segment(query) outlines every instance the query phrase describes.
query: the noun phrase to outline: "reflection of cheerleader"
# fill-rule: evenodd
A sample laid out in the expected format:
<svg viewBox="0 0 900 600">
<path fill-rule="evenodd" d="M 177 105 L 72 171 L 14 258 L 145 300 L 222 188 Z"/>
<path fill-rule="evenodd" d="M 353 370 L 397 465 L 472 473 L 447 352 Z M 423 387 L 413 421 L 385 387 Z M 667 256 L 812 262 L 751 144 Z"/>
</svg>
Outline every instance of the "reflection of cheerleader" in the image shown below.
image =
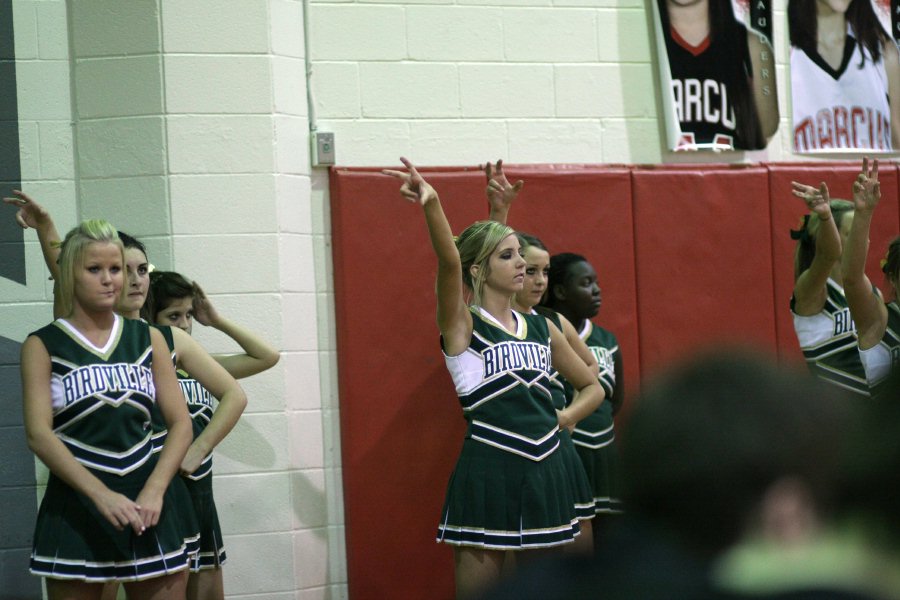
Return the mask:
<svg viewBox="0 0 900 600">
<path fill-rule="evenodd" d="M 736 20 L 730 0 L 659 0 L 659 8 L 671 74 L 673 98 L 682 133 L 677 149 L 694 149 L 700 145 L 714 145 L 718 149 L 762 149 L 776 130 L 779 119 L 774 76 L 774 58 L 770 46 Z"/>
<path fill-rule="evenodd" d="M 868 0 L 790 0 L 788 9 L 791 50 L 791 66 L 794 149 L 799 152 L 829 149 L 853 148 L 889 151 L 900 145 L 900 102 L 889 103 L 891 97 L 900 98 L 900 64 L 896 47 L 883 29 Z"/>
</svg>

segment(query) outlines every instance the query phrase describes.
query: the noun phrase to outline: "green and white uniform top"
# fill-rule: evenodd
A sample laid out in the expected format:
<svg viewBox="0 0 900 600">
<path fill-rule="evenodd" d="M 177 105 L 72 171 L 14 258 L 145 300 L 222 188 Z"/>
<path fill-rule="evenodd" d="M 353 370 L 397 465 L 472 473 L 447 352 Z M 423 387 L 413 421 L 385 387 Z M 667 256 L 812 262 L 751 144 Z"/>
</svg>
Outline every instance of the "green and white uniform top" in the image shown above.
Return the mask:
<svg viewBox="0 0 900 600">
<path fill-rule="evenodd" d="M 829 277 L 826 284 L 827 296 L 823 310 L 815 315 L 802 316 L 795 313 L 795 297 L 791 298 L 790 304 L 795 332 L 809 368 L 814 375 L 826 381 L 863 397 L 869 397 L 869 390 L 858 346 L 856 327 L 851 315 L 843 288 Z"/>
<path fill-rule="evenodd" d="M 191 378 L 185 371 L 178 369 L 177 374 L 179 383 L 187 404 L 192 421 L 193 431 L 193 439 L 197 438 L 204 430 L 213 416 L 215 397 L 195 379 Z M 196 471 L 186 476 L 191 480 L 200 480 L 212 473 L 212 452 L 206 457 Z"/>
<path fill-rule="evenodd" d="M 170 326 L 152 326 L 161 331 L 166 339 L 176 371 L 178 381 L 192 419 L 193 439 L 196 439 L 210 422 L 214 408 L 214 397 L 198 382 L 182 369 L 177 369 L 177 358 L 174 347 L 174 339 Z M 158 408 L 152 410 L 153 451 L 157 453 L 161 451 L 167 436 L 166 425 Z M 195 472 L 186 476 L 191 479 L 198 480 L 209 475 L 212 470 L 212 454 L 209 454 Z"/>
<path fill-rule="evenodd" d="M 576 445 L 592 449 L 596 449 L 609 445 L 614 439 L 612 408 L 610 400 L 614 394 L 616 382 L 615 363 L 619 348 L 615 335 L 585 319 L 583 327 L 578 333 L 598 362 L 599 368 L 598 379 L 605 392 L 605 399 L 596 410 L 578 423 L 572 434 L 573 441 Z M 564 381 L 567 403 L 571 403 L 574 397 L 574 389 L 568 382 Z"/>
<path fill-rule="evenodd" d="M 528 315 L 512 312 L 517 324 L 515 333 L 510 333 L 493 317 L 480 307 L 472 307 L 473 330 L 469 346 L 464 352 L 456 356 L 445 356 L 446 365 L 452 377 L 468 425 L 467 438 L 540 462 L 558 448 L 558 419 L 553 405 L 550 387 L 551 363 L 550 337 L 546 318 L 539 315 Z"/>
<path fill-rule="evenodd" d="M 161 452 L 167 436 L 167 430 L 165 421 L 157 405 L 154 405 L 151 416 L 153 452 L 157 453 Z M 174 339 L 171 326 L 167 326 L 151 324 L 151 326 L 161 332 L 167 344 L 173 365 L 177 367 L 177 359 L 175 350 Z"/>
<path fill-rule="evenodd" d="M 864 367 L 869 386 L 875 391 L 877 386 L 885 381 L 893 368 L 897 368 L 900 363 L 900 305 L 895 301 L 887 304 L 888 318 L 885 332 L 880 342 L 871 348 L 859 351 L 859 355 Z"/>
<path fill-rule="evenodd" d="M 550 370 L 550 374 L 551 392 L 555 410 L 563 410 L 566 405 L 566 395 L 563 380 L 558 371 L 551 365 Z M 555 311 L 542 308 L 542 312 L 538 312 L 533 308 L 529 314 L 544 316 L 556 325 L 556 327 L 562 332 L 562 327 L 559 314 Z"/>
<path fill-rule="evenodd" d="M 104 347 L 95 346 L 65 319 L 59 319 L 33 333 L 44 343 L 51 360 L 51 391 L 53 430 L 79 463 L 90 469 L 123 476 L 144 465 L 152 456 L 151 430 L 150 421 L 156 393 L 152 370 L 152 346 L 148 324 L 116 315 L 111 333 Z"/>
</svg>

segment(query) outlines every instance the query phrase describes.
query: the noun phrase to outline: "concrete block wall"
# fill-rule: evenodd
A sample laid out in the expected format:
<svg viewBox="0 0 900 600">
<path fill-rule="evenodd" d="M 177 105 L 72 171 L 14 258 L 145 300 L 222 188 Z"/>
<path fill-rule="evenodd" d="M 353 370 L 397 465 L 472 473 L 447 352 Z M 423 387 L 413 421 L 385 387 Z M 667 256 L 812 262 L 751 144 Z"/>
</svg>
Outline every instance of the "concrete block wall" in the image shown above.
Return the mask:
<svg viewBox="0 0 900 600">
<path fill-rule="evenodd" d="M 22 187 L 42 200 L 56 214 L 60 228 L 71 227 L 76 218 L 74 164 L 66 6 L 64 0 L 28 1 L 15 0 L 2 8 L 4 19 L 11 15 L 16 65 L 16 86 L 3 93 L 15 93 L 18 110 L 18 154 Z M 25 267 L 25 283 L 0 277 L 0 389 L 0 407 L 4 416 L 0 420 L 0 444 L 5 460 L 0 472 L 0 502 L 5 508 L 0 529 L 0 595 L 11 598 L 40 598 L 41 582 L 27 573 L 34 522 L 47 471 L 36 467 L 34 457 L 26 445 L 22 420 L 19 363 L 20 344 L 29 332 L 50 321 L 52 317 L 52 287 L 48 281 L 40 249 L 33 235 L 25 235 L 23 240 Z M 4 208 L 0 217 L 11 220 L 15 210 Z"/>
<path fill-rule="evenodd" d="M 766 151 L 741 153 L 674 154 L 663 147 L 663 131 L 650 33 L 651 17 L 644 6 L 655 8 L 655 2 L 633 0 L 311 0 L 311 82 L 318 129 L 334 131 L 338 164 L 352 166 L 391 165 L 401 153 L 427 165 L 474 164 L 498 156 L 511 163 L 632 163 L 791 160 L 785 64 L 788 57 L 784 0 L 774 2 L 776 61 L 782 124 Z"/>
<path fill-rule="evenodd" d="M 147 247 L 150 261 L 162 267 L 171 266 L 169 196 L 166 178 L 169 171 L 165 140 L 166 118 L 163 94 L 163 58 L 159 25 L 159 7 L 157 2 L 118 3 L 103 1 L 68 3 L 72 74 L 71 87 L 73 95 L 71 108 L 75 134 L 76 192 L 80 219 L 101 217 L 110 220 L 120 229 L 140 239 Z"/>
<path fill-rule="evenodd" d="M 68 51 L 65 1 L 36 1 L 14 0 L 12 10 L 16 60 L 16 88 L 19 124 L 19 152 L 22 186 L 45 204 L 53 213 L 61 230 L 72 227 L 76 221 L 74 160 Z M 0 277 L 0 335 L 12 340 L 22 341 L 28 333 L 52 319 L 52 286 L 48 281 L 39 245 L 32 234 L 24 237 L 26 280 L 24 284 Z M 11 218 L 13 211 L 7 208 L 2 214 L 5 219 Z"/>
<path fill-rule="evenodd" d="M 339 598 L 346 594 L 341 532 L 329 519 L 329 496 L 325 463 L 324 408 L 319 385 L 320 349 L 318 328 L 320 309 L 315 268 L 302 3 L 293 0 L 243 1 L 162 0 L 161 5 L 165 117 L 174 268 L 200 281 L 222 312 L 261 333 L 283 352 L 281 363 L 271 371 L 243 381 L 250 403 L 239 425 L 217 450 L 215 490 L 230 560 L 223 573 L 229 598 Z M 212 352 L 234 352 L 236 345 L 218 332 L 195 326 L 195 335 Z"/>
</svg>

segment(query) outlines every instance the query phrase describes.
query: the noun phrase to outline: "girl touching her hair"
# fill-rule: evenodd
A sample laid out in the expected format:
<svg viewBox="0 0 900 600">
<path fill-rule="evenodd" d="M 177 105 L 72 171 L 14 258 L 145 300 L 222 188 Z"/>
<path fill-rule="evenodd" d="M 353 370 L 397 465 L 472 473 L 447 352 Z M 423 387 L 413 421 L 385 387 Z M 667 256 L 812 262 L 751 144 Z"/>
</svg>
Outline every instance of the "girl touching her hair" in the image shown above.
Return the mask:
<svg viewBox="0 0 900 600">
<path fill-rule="evenodd" d="M 232 430 L 246 406 L 246 396 L 233 375 L 221 364 L 204 350 L 188 333 L 177 327 L 153 325 L 162 335 L 168 347 L 171 359 L 177 369 L 191 374 L 207 393 L 219 400 L 214 415 L 200 436 L 193 440 L 181 461 L 179 471 L 185 476 L 196 472 L 209 457 L 214 447 Z M 205 547 L 206 540 L 197 534 L 197 521 L 193 507 L 194 501 L 182 478 L 173 485 L 175 497 L 185 530 L 192 530 L 195 544 L 187 590 L 190 600 L 220 599 L 224 597 L 220 565 L 224 563 L 225 556 L 220 534 L 215 542 L 214 568 L 210 568 L 209 575 L 196 575 L 201 569 L 201 560 L 196 554 L 196 539 Z M 139 320 L 150 289 L 150 266 L 143 243 L 126 234 L 120 234 L 125 241 L 124 264 L 126 273 L 123 293 L 115 302 L 115 311 L 127 319 Z M 58 263 L 59 245 L 54 224 L 48 212 L 23 192 L 15 191 L 17 198 L 3 199 L 20 207 L 15 219 L 22 227 L 33 227 L 37 231 L 47 265 L 51 272 L 57 290 L 60 274 Z M 169 431 L 161 414 L 152 409 L 151 416 L 153 452 L 161 452 Z M 220 359 L 242 376 L 256 372 L 243 360 L 226 357 Z M 103 595 L 104 600 L 115 598 L 117 585 L 107 585 Z M 55 294 L 54 311 L 59 311 L 60 294 Z M 204 556 L 209 556 L 210 550 L 204 549 Z"/>
<path fill-rule="evenodd" d="M 221 402 L 214 408 L 214 398 L 202 380 L 194 377 L 189 369 L 179 368 L 177 374 L 193 423 L 194 443 L 191 447 L 199 449 L 196 456 L 200 463 L 187 465 L 183 472 L 200 530 L 200 545 L 197 563 L 192 567 L 188 585 L 188 597 L 192 599 L 220 599 L 224 597 L 224 587 L 221 567 L 227 560 L 213 492 L 212 471 L 212 450 L 234 426 L 243 409 L 242 405 L 226 406 Z M 155 271 L 150 274 L 150 294 L 142 312 L 148 321 L 160 327 L 173 329 L 190 337 L 194 320 L 220 330 L 239 344 L 246 353 L 227 355 L 213 355 L 212 358 L 234 378 L 248 377 L 273 367 L 281 357 L 278 352 L 253 332 L 221 316 L 199 286 L 176 272 Z"/>
</svg>

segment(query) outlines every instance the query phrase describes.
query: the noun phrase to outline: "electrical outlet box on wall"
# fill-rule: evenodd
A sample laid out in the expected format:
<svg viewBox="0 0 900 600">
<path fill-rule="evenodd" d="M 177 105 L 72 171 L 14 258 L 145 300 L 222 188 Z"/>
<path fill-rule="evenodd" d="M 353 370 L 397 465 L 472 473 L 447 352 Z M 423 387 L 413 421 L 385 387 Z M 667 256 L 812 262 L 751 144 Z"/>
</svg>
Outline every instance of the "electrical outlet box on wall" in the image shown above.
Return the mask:
<svg viewBox="0 0 900 600">
<path fill-rule="evenodd" d="M 335 165 L 335 153 L 334 134 L 331 132 L 314 132 L 311 137 L 312 147 L 312 166 L 318 167 Z"/>
</svg>

